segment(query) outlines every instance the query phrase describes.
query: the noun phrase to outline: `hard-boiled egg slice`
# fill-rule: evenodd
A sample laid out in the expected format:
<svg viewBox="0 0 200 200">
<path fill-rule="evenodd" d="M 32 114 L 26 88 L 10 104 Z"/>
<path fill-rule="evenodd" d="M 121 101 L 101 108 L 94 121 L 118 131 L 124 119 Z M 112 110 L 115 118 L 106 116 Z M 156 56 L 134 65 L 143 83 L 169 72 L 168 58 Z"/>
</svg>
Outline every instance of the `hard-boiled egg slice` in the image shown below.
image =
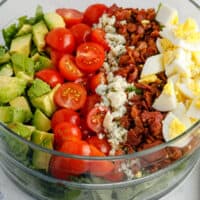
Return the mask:
<svg viewBox="0 0 200 200">
<path fill-rule="evenodd" d="M 176 9 L 168 7 L 167 5 L 161 4 L 161 5 L 157 13 L 156 18 L 157 21 L 161 23 L 160 24 L 167 26 L 168 25 L 177 24 L 179 20 L 178 17 L 178 13 Z"/>
<path fill-rule="evenodd" d="M 157 110 L 165 112 L 167 111 L 171 111 L 171 110 L 175 109 L 177 102 L 176 96 L 174 88 L 174 86 L 171 80 L 168 80 L 167 84 L 164 86 L 163 90 L 158 98 L 156 99 L 155 100 L 152 107 Z"/>
<path fill-rule="evenodd" d="M 187 129 L 187 128 L 184 122 L 180 121 L 181 120 L 177 117 L 171 112 L 169 112 L 163 121 L 163 125 L 162 130 L 164 139 L 166 142 L 171 140 L 179 136 L 184 133 Z M 190 142 L 190 138 L 187 134 L 186 136 L 177 142 L 173 144 L 173 146 L 182 147 L 186 145 Z"/>
<path fill-rule="evenodd" d="M 186 115 L 187 113 L 187 116 L 192 118 L 194 119 L 198 119 L 196 120 L 200 119 L 200 96 L 199 96 L 195 98 L 192 102 L 188 109 Z"/>
<path fill-rule="evenodd" d="M 149 75 L 145 76 L 138 81 L 138 82 L 146 84 L 153 83 L 155 82 L 160 83 L 161 81 L 156 75 L 152 74 L 153 75 Z"/>
<path fill-rule="evenodd" d="M 177 48 L 175 45 L 173 45 L 171 41 L 170 41 L 166 38 L 158 38 L 156 41 L 156 45 L 160 53 L 162 53 L 169 50 L 173 50 Z"/>
<path fill-rule="evenodd" d="M 200 51 L 196 51 L 192 52 L 192 60 L 196 65 L 200 66 Z"/>
<path fill-rule="evenodd" d="M 186 77 L 190 77 L 191 75 L 190 69 L 191 61 L 191 53 L 187 51 L 186 51 L 183 49 L 179 48 L 173 51 L 168 51 L 163 53 L 163 63 L 165 68 L 165 72 L 168 77 L 170 76 L 178 73 L 179 74 Z"/>
<path fill-rule="evenodd" d="M 142 78 L 146 76 L 156 74 L 161 72 L 165 70 L 164 69 L 162 63 L 162 54 L 157 54 L 159 55 L 152 56 L 147 59 L 142 69 L 141 75 L 141 79 Z"/>
<path fill-rule="evenodd" d="M 167 38 L 172 44 L 178 47 L 180 47 L 186 50 L 193 51 L 200 51 L 200 32 L 198 32 L 198 27 L 196 22 L 192 19 L 187 19 L 185 22 L 185 23 L 177 25 L 178 26 L 170 26 L 163 28 L 163 29 L 160 33 L 160 34 L 163 38 Z"/>
</svg>

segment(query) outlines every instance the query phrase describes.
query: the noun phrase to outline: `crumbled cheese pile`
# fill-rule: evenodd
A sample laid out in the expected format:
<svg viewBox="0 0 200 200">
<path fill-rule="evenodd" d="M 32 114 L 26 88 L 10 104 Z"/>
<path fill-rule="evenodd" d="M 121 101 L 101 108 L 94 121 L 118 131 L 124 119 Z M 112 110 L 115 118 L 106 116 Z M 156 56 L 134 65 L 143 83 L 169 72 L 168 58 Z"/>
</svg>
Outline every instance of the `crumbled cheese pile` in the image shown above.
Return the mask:
<svg viewBox="0 0 200 200">
<path fill-rule="evenodd" d="M 131 95 L 127 95 L 127 88 L 133 86 L 133 84 L 129 84 L 126 79 L 120 76 L 114 76 L 113 72 L 119 69 L 118 65 L 118 61 L 119 57 L 127 51 L 125 46 L 126 42 L 125 38 L 121 35 L 117 34 L 115 27 L 116 18 L 114 16 L 110 17 L 105 13 L 101 18 L 98 24 L 95 25 L 95 27 L 104 29 L 106 33 L 105 37 L 110 47 L 110 51 L 107 54 L 106 59 L 103 65 L 107 75 L 108 84 L 102 84 L 97 87 L 96 92 L 101 96 L 102 100 L 101 105 L 109 107 L 111 109 L 107 113 L 104 120 L 103 125 L 108 136 L 108 140 L 112 147 L 112 149 L 110 152 L 111 155 L 114 155 L 116 150 L 118 149 L 120 143 L 124 143 L 127 139 L 127 133 L 128 131 L 124 128 L 120 126 L 119 119 L 126 113 L 126 109 L 125 105 L 128 101 L 128 99 L 134 95 L 132 91 Z"/>
</svg>

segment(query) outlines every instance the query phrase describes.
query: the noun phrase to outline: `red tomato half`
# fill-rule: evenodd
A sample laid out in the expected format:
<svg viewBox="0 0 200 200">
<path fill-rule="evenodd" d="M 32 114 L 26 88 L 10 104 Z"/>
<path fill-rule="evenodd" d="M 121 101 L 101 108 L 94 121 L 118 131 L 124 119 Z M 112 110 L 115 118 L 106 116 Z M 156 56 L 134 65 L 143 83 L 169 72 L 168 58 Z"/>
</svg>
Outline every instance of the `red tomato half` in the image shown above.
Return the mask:
<svg viewBox="0 0 200 200">
<path fill-rule="evenodd" d="M 87 116 L 87 115 L 95 106 L 95 104 L 99 103 L 101 99 L 99 95 L 95 94 L 89 96 L 87 96 L 87 99 L 85 104 L 82 110 L 81 109 L 81 113 L 85 116 Z"/>
<path fill-rule="evenodd" d="M 77 24 L 71 27 L 71 29 L 70 29 L 75 39 L 75 42 L 77 46 L 84 42 L 87 42 L 89 40 L 90 36 L 91 30 L 90 26 L 86 25 L 87 24 L 79 23 L 81 24 Z"/>
<path fill-rule="evenodd" d="M 53 130 L 59 123 L 65 122 L 68 122 L 75 125 L 79 126 L 80 124 L 80 117 L 78 113 L 71 109 L 63 108 L 64 109 L 60 109 L 55 112 L 52 117 L 51 122 L 51 126 Z"/>
<path fill-rule="evenodd" d="M 105 115 L 106 114 L 108 109 L 107 108 L 102 106 L 97 106 L 99 107 L 95 107 L 91 110 L 90 111 L 87 116 L 87 124 L 90 129 L 96 133 L 101 133 L 103 130 L 103 122 Z"/>
<path fill-rule="evenodd" d="M 59 68 L 60 72 L 65 79 L 70 81 L 74 81 L 79 78 L 83 76 L 83 74 L 79 69 L 79 67 L 78 69 L 75 62 L 75 58 L 72 55 L 68 54 L 66 55 L 64 55 L 61 59 L 59 63 Z"/>
<path fill-rule="evenodd" d="M 74 25 L 82 22 L 83 18 L 83 13 L 75 9 L 71 9 L 61 8 L 60 9 L 56 9 L 56 12 L 63 18 L 65 22 L 67 27 L 70 27 Z"/>
<path fill-rule="evenodd" d="M 111 149 L 111 147 L 109 143 L 108 143 L 106 139 L 100 139 L 96 136 L 92 136 L 92 137 L 87 139 L 87 141 L 89 144 L 94 146 L 99 150 L 106 155 L 108 155 Z"/>
<path fill-rule="evenodd" d="M 87 24 L 91 26 L 92 25 L 95 23 L 98 23 L 99 19 L 107 10 L 108 9 L 106 5 L 102 4 L 94 4 L 90 6 L 85 10 L 84 15 L 84 19 L 83 21 Z"/>
<path fill-rule="evenodd" d="M 60 122 L 54 129 L 54 142 L 56 149 L 60 148 L 65 141 L 70 140 L 76 141 L 77 140 L 81 140 L 82 138 L 82 134 L 79 128 L 75 125 L 68 122 Z"/>
<path fill-rule="evenodd" d="M 51 47 L 59 51 L 67 53 L 72 53 L 74 51 L 75 47 L 75 42 L 74 37 L 70 30 L 65 28 L 57 28 L 52 30 L 47 34 L 46 39 L 46 43 Z"/>
<path fill-rule="evenodd" d="M 87 95 L 87 93 L 84 87 L 79 84 L 75 83 L 68 82 L 60 86 L 56 92 L 54 98 L 55 103 L 59 106 L 64 108 L 68 108 L 74 110 L 78 110 L 83 107 L 86 101 Z"/>
<path fill-rule="evenodd" d="M 44 69 L 42 70 L 41 70 L 37 72 L 36 72 L 35 76 L 40 79 L 44 81 L 50 85 L 51 87 L 55 87 L 57 84 L 61 84 L 64 83 L 64 79 L 63 78 L 56 70 L 52 69 Z"/>
<path fill-rule="evenodd" d="M 94 160 L 89 162 L 89 170 L 90 174 L 97 176 L 104 176 L 111 173 L 112 172 L 114 168 L 114 164 L 110 161 L 100 160 Z M 90 146 L 91 152 L 91 156 L 103 156 L 101 157 L 105 156 L 105 154 L 99 151 L 95 146 L 91 145 Z"/>
<path fill-rule="evenodd" d="M 95 29 L 93 29 L 91 33 L 91 41 L 95 42 L 99 44 L 104 47 L 105 50 L 109 50 L 110 48 L 107 42 L 106 43 L 105 35 L 105 31 L 103 29 L 97 28 Z"/>
<path fill-rule="evenodd" d="M 77 66 L 82 70 L 86 72 L 94 72 L 100 68 L 103 64 L 105 57 L 105 53 L 103 47 L 95 43 L 91 42 L 87 42 L 82 44 L 77 48 L 76 62 Z"/>
<path fill-rule="evenodd" d="M 89 84 L 89 86 L 90 90 L 94 93 L 96 93 L 96 91 L 95 91 L 98 86 L 98 85 L 106 83 L 106 79 L 104 74 L 103 72 L 99 72 L 99 73 L 91 77 Z"/>
<path fill-rule="evenodd" d="M 62 178 L 62 176 L 71 174 L 75 175 L 79 175 L 88 171 L 89 167 L 88 161 L 77 159 L 60 157 L 58 156 L 53 156 L 50 163 L 50 171 L 52 175 L 60 175 Z M 66 141 L 59 150 L 59 151 L 64 153 L 77 155 L 86 156 L 90 156 L 91 152 L 90 146 L 85 142 L 83 141 Z M 53 159 L 53 163 L 52 161 Z"/>
<path fill-rule="evenodd" d="M 52 49 L 51 48 L 50 53 L 51 60 L 54 66 L 57 67 L 61 58 L 66 54 L 62 52 L 60 52 Z"/>
</svg>

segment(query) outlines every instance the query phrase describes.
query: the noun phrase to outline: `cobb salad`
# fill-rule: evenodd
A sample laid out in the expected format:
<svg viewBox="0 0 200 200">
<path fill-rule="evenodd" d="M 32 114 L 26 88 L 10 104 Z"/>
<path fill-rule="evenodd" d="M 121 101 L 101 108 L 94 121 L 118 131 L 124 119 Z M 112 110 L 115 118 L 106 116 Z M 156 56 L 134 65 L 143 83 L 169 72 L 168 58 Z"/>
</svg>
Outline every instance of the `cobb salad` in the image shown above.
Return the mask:
<svg viewBox="0 0 200 200">
<path fill-rule="evenodd" d="M 17 134 L 26 139 L 45 148 L 52 149 L 65 153 L 86 156 L 97 156 L 101 157 L 128 154 L 147 149 L 171 140 L 182 134 L 200 118 L 200 81 L 199 77 L 200 55 L 200 34 L 197 24 L 194 19 L 187 18 L 185 22 L 179 22 L 177 10 L 161 4 L 157 10 L 153 9 L 123 8 L 113 5 L 109 7 L 103 4 L 93 4 L 83 12 L 70 8 L 59 8 L 52 12 L 43 13 L 41 6 L 37 8 L 36 16 L 32 18 L 20 17 L 18 24 L 13 24 L 2 31 L 5 42 L 0 48 L 0 121 Z M 123 165 L 109 161 L 99 162 L 87 162 L 83 160 L 53 156 L 37 150 L 31 152 L 33 168 L 44 171 L 59 179 L 70 180 L 77 176 L 87 173 L 113 181 L 121 181 L 126 175 L 130 179 L 143 176 L 141 171 L 134 169 L 130 171 L 135 162 Z M 169 156 L 167 165 L 183 156 L 183 148 L 191 142 L 191 138 L 187 137 L 158 156 Z M 18 153 L 25 156 L 29 153 L 29 149 L 25 148 Z M 144 158 L 146 163 L 153 158 Z"/>
</svg>

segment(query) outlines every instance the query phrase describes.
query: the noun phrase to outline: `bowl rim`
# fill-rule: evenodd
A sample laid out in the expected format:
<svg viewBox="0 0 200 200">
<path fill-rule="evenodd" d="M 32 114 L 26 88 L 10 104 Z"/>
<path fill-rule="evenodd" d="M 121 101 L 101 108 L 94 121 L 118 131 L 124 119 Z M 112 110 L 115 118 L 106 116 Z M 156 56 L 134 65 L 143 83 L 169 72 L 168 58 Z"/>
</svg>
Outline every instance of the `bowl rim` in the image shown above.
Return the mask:
<svg viewBox="0 0 200 200">
<path fill-rule="evenodd" d="M 83 160 L 112 160 L 110 161 L 119 160 L 123 160 L 127 159 L 127 160 L 131 159 L 138 158 L 151 154 L 170 146 L 176 146 L 174 144 L 180 141 L 185 137 L 190 135 L 193 131 L 197 130 L 200 126 L 200 120 L 198 120 L 198 121 L 180 135 L 177 137 L 169 141 L 156 146 L 139 152 L 135 152 L 130 154 L 119 155 L 115 156 L 107 156 L 103 157 L 93 156 L 85 156 L 70 154 L 65 153 L 55 150 L 49 149 L 42 147 L 39 145 L 25 139 L 18 135 L 10 129 L 4 124 L 0 122 L 0 135 L 2 134 L 1 131 L 6 131 L 6 133 L 7 133 L 18 140 L 26 144 L 33 149 L 36 150 L 42 151 L 48 153 L 52 155 L 68 158 L 71 158 Z"/>
</svg>

